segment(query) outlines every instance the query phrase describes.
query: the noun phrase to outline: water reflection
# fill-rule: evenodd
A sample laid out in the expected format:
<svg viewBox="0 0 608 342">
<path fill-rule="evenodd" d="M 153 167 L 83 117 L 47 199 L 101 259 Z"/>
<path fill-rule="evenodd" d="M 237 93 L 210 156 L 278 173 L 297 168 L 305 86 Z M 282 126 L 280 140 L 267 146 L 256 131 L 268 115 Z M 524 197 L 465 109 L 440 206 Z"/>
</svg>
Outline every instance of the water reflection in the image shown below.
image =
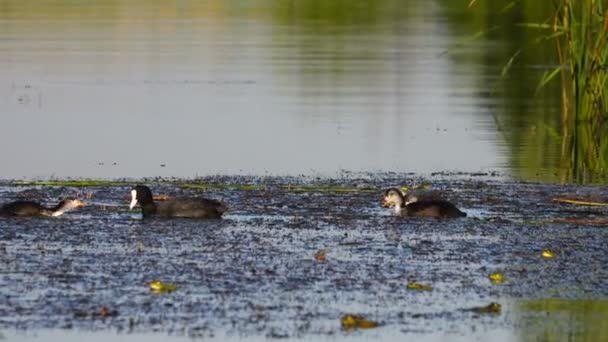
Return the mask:
<svg viewBox="0 0 608 342">
<path fill-rule="evenodd" d="M 548 342 L 559 341 L 581 342 L 586 341 L 608 341 L 608 327 L 604 324 L 608 319 L 608 301 L 602 300 L 577 300 L 555 299 L 539 299 L 520 302 L 518 308 L 519 319 L 522 325 L 520 341 L 544 341 Z"/>
<path fill-rule="evenodd" d="M 312 1 L 298 2 L 261 1 L 245 4 L 239 2 L 167 4 L 159 1 L 72 2 L 4 1 L 1 15 L 4 58 L 0 62 L 2 105 L 6 114 L 0 129 L 0 145 L 13 147 L 14 153 L 7 154 L 1 177 L 135 177 L 161 175 L 188 176 L 215 173 L 335 173 L 342 169 L 430 172 L 440 170 L 478 171 L 503 167 L 505 159 L 487 109 L 479 105 L 489 100 L 474 95 L 479 93 L 476 68 L 439 55 L 457 38 L 450 35 L 441 5 L 420 1 L 405 6 L 399 1 L 337 2 Z"/>
<path fill-rule="evenodd" d="M 552 33 L 545 30 L 536 30 L 517 25 L 519 23 L 547 23 L 553 14 L 554 5 L 548 2 L 522 1 L 511 7 L 495 2 L 478 2 L 474 11 L 467 12 L 473 24 L 468 24 L 458 20 L 450 20 L 454 28 L 462 33 L 488 31 L 483 40 L 493 50 L 485 50 L 483 63 L 484 73 L 499 75 L 501 70 L 516 53 L 516 59 L 505 79 L 494 83 L 492 96 L 503 101 L 495 110 L 497 126 L 509 148 L 509 164 L 513 174 L 517 179 L 559 182 L 595 183 L 608 181 L 608 162 L 605 158 L 608 147 L 603 136 L 607 129 L 600 121 L 582 126 L 563 112 L 562 91 L 559 79 L 539 89 L 540 79 L 544 72 L 551 72 L 559 63 L 556 52 L 556 40 L 542 38 Z"/>
<path fill-rule="evenodd" d="M 0 137 L 5 159 L 0 178 L 191 176 L 219 173 L 335 174 L 341 170 L 364 171 L 409 171 L 413 172 L 507 170 L 516 178 L 525 180 L 568 181 L 575 179 L 563 148 L 564 135 L 560 109 L 560 90 L 552 85 L 533 97 L 540 74 L 556 64 L 552 42 L 536 43 L 537 35 L 512 23 L 543 21 L 553 4 L 527 1 L 504 12 L 502 3 L 480 2 L 472 9 L 454 1 L 356 1 L 266 1 L 238 2 L 90 1 L 83 3 L 64 1 L 7 0 L 0 3 L 0 52 L 0 104 L 3 114 Z M 524 46 L 506 81 L 500 82 L 500 72 L 507 60 Z M 481 30 L 489 32 L 479 40 L 465 40 Z"/>
</svg>

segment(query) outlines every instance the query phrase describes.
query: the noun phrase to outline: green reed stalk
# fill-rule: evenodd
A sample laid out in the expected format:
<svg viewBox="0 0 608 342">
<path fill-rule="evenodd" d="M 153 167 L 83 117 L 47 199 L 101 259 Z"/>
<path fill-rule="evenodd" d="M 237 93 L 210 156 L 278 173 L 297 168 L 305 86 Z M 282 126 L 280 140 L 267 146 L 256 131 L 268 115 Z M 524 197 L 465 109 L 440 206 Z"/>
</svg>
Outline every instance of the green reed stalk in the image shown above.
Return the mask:
<svg viewBox="0 0 608 342">
<path fill-rule="evenodd" d="M 564 0 L 556 9 L 554 31 L 562 31 L 558 39 L 558 54 L 562 68 L 564 86 L 571 86 L 574 113 L 577 121 L 587 121 L 603 118 L 608 108 L 606 101 L 608 94 L 607 82 L 608 78 L 608 11 L 604 11 L 604 2 L 599 0 Z"/>
<path fill-rule="evenodd" d="M 588 175 L 606 172 L 607 165 L 607 146 L 603 138 L 604 123 L 608 112 L 608 13 L 603 0 L 563 0 L 556 8 L 554 19 L 554 29 L 558 41 L 557 48 L 561 71 L 563 106 L 563 131 L 562 160 L 569 165 L 570 177 L 579 182 L 589 181 Z"/>
<path fill-rule="evenodd" d="M 561 181 L 592 182 L 601 178 L 608 181 L 608 38 L 608 0 L 554 0 L 554 12 L 549 15 L 552 20 L 541 22 L 523 22 L 516 25 L 536 30 L 552 31 L 541 36 L 536 43 L 555 38 L 559 65 L 553 69 L 545 72 L 539 83 L 537 92 L 554 79 L 561 78 L 562 118 L 560 174 Z M 524 47 L 516 51 L 503 68 L 501 76 L 505 76 Z M 504 9 L 510 9 L 524 2 L 519 0 L 512 0 Z M 470 0 L 470 7 L 480 1 Z"/>
</svg>

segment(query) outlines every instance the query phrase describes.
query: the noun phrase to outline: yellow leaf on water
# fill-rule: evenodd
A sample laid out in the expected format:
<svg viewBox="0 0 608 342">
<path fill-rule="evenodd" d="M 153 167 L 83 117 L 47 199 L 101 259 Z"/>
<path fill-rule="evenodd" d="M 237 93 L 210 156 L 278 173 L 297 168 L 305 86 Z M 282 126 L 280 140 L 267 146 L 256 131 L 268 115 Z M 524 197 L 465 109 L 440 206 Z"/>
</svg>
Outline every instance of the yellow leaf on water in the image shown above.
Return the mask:
<svg viewBox="0 0 608 342">
<path fill-rule="evenodd" d="M 149 287 L 152 292 L 158 293 L 171 292 L 175 291 L 177 287 L 176 285 L 163 283 L 159 280 L 154 280 L 149 283 Z"/>
<path fill-rule="evenodd" d="M 341 324 L 344 329 L 352 329 L 357 328 L 366 329 L 378 327 L 380 323 L 363 318 L 362 316 L 350 314 L 347 314 L 341 317 Z"/>
<path fill-rule="evenodd" d="M 552 258 L 556 257 L 556 253 L 550 250 L 546 249 L 542 251 L 541 255 L 545 258 Z"/>
<path fill-rule="evenodd" d="M 505 281 L 506 279 L 506 277 L 500 273 L 496 272 L 491 274 L 488 277 L 492 283 L 497 284 L 499 284 Z"/>
<path fill-rule="evenodd" d="M 407 284 L 407 288 L 409 289 L 421 291 L 432 291 L 432 287 L 427 285 L 422 284 L 415 282 L 412 281 Z"/>
<path fill-rule="evenodd" d="M 473 308 L 472 311 L 479 313 L 500 313 L 502 308 L 500 304 L 498 303 L 493 302 L 486 306 Z"/>
</svg>

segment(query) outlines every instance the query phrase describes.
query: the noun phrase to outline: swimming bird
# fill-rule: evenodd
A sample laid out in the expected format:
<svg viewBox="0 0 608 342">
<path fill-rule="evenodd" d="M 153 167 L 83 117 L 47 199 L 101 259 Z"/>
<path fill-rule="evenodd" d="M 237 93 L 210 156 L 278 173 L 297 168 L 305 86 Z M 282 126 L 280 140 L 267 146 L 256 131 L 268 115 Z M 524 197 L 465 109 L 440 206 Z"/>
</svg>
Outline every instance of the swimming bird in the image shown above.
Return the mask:
<svg viewBox="0 0 608 342">
<path fill-rule="evenodd" d="M 450 218 L 465 217 L 466 213 L 462 212 L 454 205 L 448 201 L 436 199 L 430 200 L 420 200 L 416 198 L 409 198 L 408 194 L 404 194 L 400 189 L 393 188 L 386 191 L 383 200 L 382 206 L 388 208 L 393 208 L 395 214 L 399 215 L 408 216 L 434 217 L 441 218 Z"/>
<path fill-rule="evenodd" d="M 223 204 L 216 200 L 201 198 L 182 198 L 172 199 L 155 204 L 151 191 L 147 186 L 141 185 L 137 185 L 131 191 L 131 200 L 129 208 L 133 209 L 137 204 L 141 205 L 143 217 L 162 217 L 212 219 L 219 219 L 227 209 Z"/>
<path fill-rule="evenodd" d="M 442 200 L 442 196 L 441 192 L 435 190 L 417 189 L 416 188 L 409 190 L 404 190 L 402 187 L 399 191 L 403 196 L 405 201 L 405 205 L 421 200 L 422 201 L 431 201 Z"/>
<path fill-rule="evenodd" d="M 77 199 L 72 198 L 68 198 L 59 202 L 55 207 L 49 208 L 33 201 L 23 201 L 23 200 L 7 203 L 0 208 L 0 216 L 8 217 L 9 216 L 21 217 L 36 216 L 43 216 L 54 217 L 59 216 L 66 212 L 76 208 L 86 206 L 83 202 Z"/>
</svg>

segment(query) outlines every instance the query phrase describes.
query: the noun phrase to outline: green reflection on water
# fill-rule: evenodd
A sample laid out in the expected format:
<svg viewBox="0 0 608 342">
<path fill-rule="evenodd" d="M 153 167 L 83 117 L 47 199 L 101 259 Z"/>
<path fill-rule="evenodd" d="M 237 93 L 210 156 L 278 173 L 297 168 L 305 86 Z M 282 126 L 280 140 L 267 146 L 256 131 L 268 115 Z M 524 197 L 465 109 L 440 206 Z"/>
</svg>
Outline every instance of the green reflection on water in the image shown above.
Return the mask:
<svg viewBox="0 0 608 342">
<path fill-rule="evenodd" d="M 301 98 L 325 96 L 336 103 L 348 82 L 378 83 L 377 92 L 396 91 L 398 99 L 403 97 L 399 90 L 406 75 L 395 77 L 395 90 L 381 89 L 382 83 L 373 75 L 389 73 L 387 57 L 396 44 L 411 45 L 410 36 L 418 30 L 424 34 L 428 15 L 442 15 L 446 20 L 447 34 L 453 44 L 482 31 L 487 32 L 481 39 L 455 47 L 447 57 L 453 61 L 451 73 L 458 74 L 466 67 L 477 75 L 479 89 L 488 89 L 488 93 L 476 95 L 493 99 L 488 111 L 495 116 L 496 129 L 506 145 L 511 172 L 517 179 L 559 182 L 607 182 L 608 143 L 604 137 L 607 128 L 599 125 L 569 125 L 561 113 L 561 91 L 557 82 L 543 89 L 535 96 L 537 84 L 543 72 L 553 69 L 557 63 L 554 41 L 537 41 L 541 33 L 514 25 L 527 22 L 547 22 L 555 6 L 549 1 L 518 1 L 515 7 L 506 6 L 511 2 L 491 1 L 478 1 L 472 9 L 468 9 L 465 2 L 446 0 L 405 2 L 398 0 L 371 1 L 323 0 L 284 1 L 279 0 L 176 2 L 135 0 L 129 1 L 5 0 L 0 3 L 0 18 L 9 28 L 12 20 L 41 19 L 45 28 L 68 31 L 90 27 L 106 30 L 116 27 L 116 37 L 143 29 L 137 25 L 143 21 L 152 23 L 165 22 L 174 24 L 161 25 L 156 29 L 167 31 L 183 29 L 182 25 L 191 25 L 188 19 L 202 18 L 219 22 L 228 17 L 254 18 L 276 26 L 289 26 L 293 31 L 278 30 L 273 39 L 280 46 L 294 45 L 294 56 L 276 55 L 277 63 L 293 63 L 299 74 L 295 82 L 301 84 L 297 89 Z M 502 68 L 518 49 L 523 49 L 505 81 L 498 80 Z M 386 42 L 381 39 L 381 35 L 399 38 Z M 102 48 L 111 48 L 111 43 L 100 42 Z M 170 18 L 185 20 L 177 26 Z M 476 51 L 467 50 L 467 45 L 476 47 Z M 399 63 L 393 69 L 403 72 Z M 307 62 L 314 57 L 317 63 Z M 428 11 L 429 6 L 438 11 Z M 285 53 L 282 48 L 275 53 Z M 328 84 L 324 89 L 319 84 Z"/>
<path fill-rule="evenodd" d="M 521 324 L 520 337 L 521 341 L 551 342 L 556 341 L 608 341 L 608 318 L 608 300 L 576 300 L 554 299 L 539 299 L 519 302 L 516 309 Z"/>
<path fill-rule="evenodd" d="M 497 48 L 485 52 L 482 74 L 500 74 L 501 70 L 516 53 L 517 58 L 505 78 L 493 84 L 492 96 L 500 99 L 504 102 L 496 111 L 497 128 L 502 134 L 511 152 L 510 166 L 515 177 L 524 180 L 535 180 L 566 183 L 608 183 L 608 144 L 604 136 L 608 128 L 605 122 L 580 123 L 567 116 L 562 109 L 562 90 L 559 79 L 539 90 L 538 85 L 544 72 L 550 72 L 559 64 L 555 39 L 544 39 L 550 32 L 527 28 L 516 24 L 531 23 L 551 24 L 555 4 L 550 2 L 536 1 L 511 2 L 509 7 L 503 2 L 479 1 L 468 13 L 474 24 L 460 24 L 464 20 L 452 19 L 453 25 L 464 25 L 472 32 L 485 32 L 483 39 L 486 44 Z M 566 88 L 571 85 L 566 81 Z"/>
</svg>

